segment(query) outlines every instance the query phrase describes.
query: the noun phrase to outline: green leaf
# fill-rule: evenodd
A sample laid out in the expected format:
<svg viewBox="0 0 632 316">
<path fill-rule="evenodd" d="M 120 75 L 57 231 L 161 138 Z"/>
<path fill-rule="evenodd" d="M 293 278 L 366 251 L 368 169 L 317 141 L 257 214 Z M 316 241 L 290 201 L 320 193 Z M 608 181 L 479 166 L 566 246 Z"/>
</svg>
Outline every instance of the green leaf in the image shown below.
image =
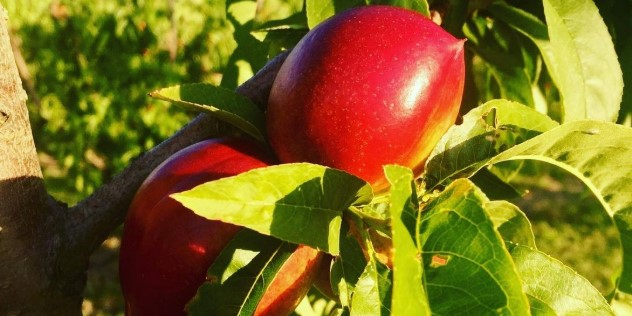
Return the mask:
<svg viewBox="0 0 632 316">
<path fill-rule="evenodd" d="M 541 252 L 525 246 L 508 244 L 508 247 L 523 282 L 523 288 L 529 299 L 531 306 L 532 315 L 614 315 L 613 311 L 599 291 L 587 280 L 557 260 Z"/>
<path fill-rule="evenodd" d="M 419 12 L 427 17 L 430 17 L 430 12 L 429 5 L 427 0 L 369 0 L 367 4 L 374 5 L 385 5 L 396 6 L 400 7 Z"/>
<path fill-rule="evenodd" d="M 488 18 L 483 16 L 475 15 L 472 19 L 468 20 L 463 29 L 465 34 L 468 39 L 467 45 L 471 48 L 484 60 L 496 82 L 500 90 L 500 98 L 506 99 L 524 104 L 535 108 L 535 103 L 532 92 L 532 84 L 533 78 L 523 59 L 523 49 L 519 40 L 507 26 L 500 22 L 492 24 L 488 22 Z M 488 85 L 484 88 L 489 89 Z"/>
<path fill-rule="evenodd" d="M 261 110 L 249 99 L 231 90 L 204 83 L 196 83 L 175 86 L 154 91 L 149 95 L 158 99 L 167 101 L 199 111 L 206 112 L 237 127 L 257 140 L 265 142 L 265 116 Z"/>
<path fill-rule="evenodd" d="M 311 29 L 325 20 L 341 12 L 351 8 L 366 5 L 384 5 L 397 6 L 416 11 L 428 17 L 430 16 L 429 6 L 427 0 L 306 0 L 308 26 Z"/>
<path fill-rule="evenodd" d="M 366 0 L 306 0 L 306 7 L 308 26 L 311 29 L 325 20 L 330 17 L 347 9 L 366 4 Z"/>
<path fill-rule="evenodd" d="M 460 179 L 453 182 L 437 197 L 424 207 L 421 223 L 419 239 L 423 244 L 424 271 L 426 278 L 426 287 L 433 314 L 452 315 L 466 311 L 472 315 L 502 314 L 529 315 L 529 305 L 521 287 L 521 281 L 502 239 L 483 208 L 489 201 L 468 179 Z"/>
<path fill-rule="evenodd" d="M 552 50 L 557 64 L 555 68 L 557 84 L 561 92 L 564 106 L 564 122 L 586 119 L 592 119 L 608 121 L 616 121 L 622 99 L 623 83 L 622 73 L 610 34 L 593 1 L 589 0 L 543 0 L 544 8 Z"/>
<path fill-rule="evenodd" d="M 250 78 L 265 65 L 268 60 L 269 43 L 261 41 L 254 36 L 252 32 L 256 13 L 257 1 L 251 0 L 228 0 L 226 3 L 226 17 L 233 27 L 233 38 L 236 42 L 237 46 L 231 55 L 222 74 L 221 86 L 233 90 Z"/>
<path fill-rule="evenodd" d="M 366 266 L 356 285 L 352 298 L 350 313 L 351 316 L 376 315 L 391 315 L 390 305 L 391 301 L 392 277 L 391 270 L 373 258 Z"/>
<path fill-rule="evenodd" d="M 339 237 L 343 211 L 352 205 L 359 205 L 367 203 L 372 199 L 372 190 L 369 184 L 356 177 L 338 170 L 307 163 L 299 163 L 274 166 L 252 170 L 239 175 L 205 183 L 188 191 L 172 195 L 172 197 L 199 215 L 212 220 L 218 220 L 250 228 L 263 234 L 273 236 L 286 241 L 308 245 L 335 255 L 339 253 Z"/>
<path fill-rule="evenodd" d="M 462 33 L 462 29 L 465 22 L 469 17 L 468 9 L 471 1 L 467 0 L 448 0 L 445 7 L 446 11 L 443 16 L 443 20 L 442 27 L 455 36 L 459 38 L 463 37 Z"/>
<path fill-rule="evenodd" d="M 331 278 L 332 288 L 338 296 L 343 307 L 349 307 L 351 304 L 352 295 L 356 285 L 366 266 L 367 262 L 363 250 L 355 236 L 350 233 L 347 221 L 344 221 L 341 228 L 340 245 L 340 255 L 334 259 L 331 271 Z"/>
<path fill-rule="evenodd" d="M 485 210 L 492 221 L 496 230 L 500 233 L 504 240 L 515 244 L 528 246 L 535 249 L 536 248 L 535 237 L 531 227 L 531 224 L 526 215 L 515 205 L 506 201 L 489 201 L 484 206 Z"/>
<path fill-rule="evenodd" d="M 474 109 L 464 116 L 462 124 L 451 127 L 436 146 L 427 161 L 425 167 L 426 173 L 424 178 L 428 188 L 432 189 L 439 185 L 445 185 L 454 179 L 470 176 L 486 164 L 488 160 L 507 149 L 536 136 L 558 125 L 557 123 L 545 115 L 521 104 L 504 100 L 492 100 Z"/>
<path fill-rule="evenodd" d="M 632 164 L 630 158 L 632 154 L 632 128 L 605 122 L 591 121 L 581 121 L 564 124 L 541 135 L 529 140 L 506 151 L 489 161 L 489 165 L 505 161 L 533 160 L 545 162 L 561 168 L 574 175 L 582 181 L 593 193 L 607 212 L 613 217 L 619 230 L 624 255 L 623 266 L 619 287 L 623 292 L 632 293 Z"/>
<path fill-rule="evenodd" d="M 494 18 L 503 22 L 521 33 L 531 40 L 539 49 L 544 61 L 549 70 L 550 74 L 554 81 L 557 81 L 555 69 L 556 65 L 555 58 L 549 38 L 547 26 L 535 16 L 518 8 L 501 1 L 496 1 L 487 8 L 492 13 Z"/>
<path fill-rule="evenodd" d="M 563 121 L 581 120 L 587 118 L 614 121 L 618 114 L 623 86 L 622 74 L 610 35 L 593 2 L 588 0 L 575 0 L 571 1 L 552 0 L 543 2 L 548 26 L 531 14 L 500 2 L 496 2 L 489 8 L 496 18 L 502 20 L 531 39 L 540 50 L 544 61 L 552 78 L 559 88 L 564 102 Z"/>
<path fill-rule="evenodd" d="M 305 10 L 303 10 L 304 2 L 303 0 L 285 0 L 280 3 L 276 1 L 261 1 L 256 7 L 256 12 L 253 21 L 253 30 L 259 31 L 264 30 L 284 28 L 307 28 L 307 20 Z"/>
<path fill-rule="evenodd" d="M 252 315 L 265 292 L 282 266 L 296 248 L 296 244 L 290 244 L 269 236 L 262 235 L 250 230 L 244 229 L 239 232 L 223 250 L 208 270 L 207 281 L 200 286 L 196 295 L 186 307 L 190 315 Z"/>
<path fill-rule="evenodd" d="M 488 169 L 487 168 L 483 168 L 470 177 L 470 180 L 476 184 L 491 200 L 504 200 L 518 198 L 522 196 L 522 192 L 519 192 L 516 188 L 509 184 L 503 179 L 499 177 Z"/>
<path fill-rule="evenodd" d="M 546 0 L 544 6 L 548 27 L 536 18 L 528 13 L 500 2 L 495 3 L 490 8 L 496 18 L 501 19 L 527 36 L 538 46 L 551 76 L 561 92 L 564 106 L 562 116 L 564 122 L 589 118 L 598 120 L 613 121 L 617 118 L 622 97 L 623 85 L 622 73 L 610 35 L 593 2 L 589 0 L 574 0 L 570 1 Z"/>
<path fill-rule="evenodd" d="M 416 234 L 417 219 L 419 210 L 417 195 L 413 181 L 413 173 L 410 169 L 398 166 L 389 165 L 385 167 L 385 173 L 391 185 L 391 204 L 389 208 L 391 215 L 391 228 L 393 244 L 395 251 L 393 255 L 393 275 L 392 306 L 391 310 L 393 315 L 431 315 L 427 295 L 423 286 L 423 265 L 421 261 L 421 250 L 413 238 Z"/>
</svg>

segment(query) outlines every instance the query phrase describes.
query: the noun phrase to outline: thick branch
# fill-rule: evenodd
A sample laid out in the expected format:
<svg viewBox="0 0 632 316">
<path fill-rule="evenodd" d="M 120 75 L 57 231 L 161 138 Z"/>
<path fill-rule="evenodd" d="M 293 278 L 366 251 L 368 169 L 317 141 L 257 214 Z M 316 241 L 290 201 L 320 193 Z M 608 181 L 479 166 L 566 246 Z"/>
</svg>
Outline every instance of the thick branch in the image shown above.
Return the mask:
<svg viewBox="0 0 632 316">
<path fill-rule="evenodd" d="M 201 114 L 177 133 L 134 161 L 123 171 L 93 194 L 71 209 L 68 214 L 69 218 L 66 222 L 67 240 L 73 244 L 67 250 L 69 254 L 89 254 L 102 243 L 111 231 L 123 222 L 128 207 L 137 189 L 150 172 L 168 157 L 177 151 L 189 145 L 221 134 L 221 126 L 212 118 L 205 114 Z M 269 92 L 276 74 L 287 54 L 281 54 L 271 61 L 252 78 L 237 89 L 239 93 L 248 97 L 265 110 Z"/>
<path fill-rule="evenodd" d="M 50 201 L 45 189 L 32 135 L 26 104 L 26 95 L 22 86 L 10 44 L 7 22 L 8 18 L 5 9 L 0 5 L 0 148 L 2 157 L 0 161 L 0 315 L 36 314 L 46 310 L 52 315 L 69 313 L 67 307 L 73 307 L 78 313 L 82 297 L 67 295 L 59 290 L 50 276 L 54 274 L 54 251 L 59 246 L 56 234 L 58 219 L 55 215 L 55 210 L 62 210 Z"/>
</svg>

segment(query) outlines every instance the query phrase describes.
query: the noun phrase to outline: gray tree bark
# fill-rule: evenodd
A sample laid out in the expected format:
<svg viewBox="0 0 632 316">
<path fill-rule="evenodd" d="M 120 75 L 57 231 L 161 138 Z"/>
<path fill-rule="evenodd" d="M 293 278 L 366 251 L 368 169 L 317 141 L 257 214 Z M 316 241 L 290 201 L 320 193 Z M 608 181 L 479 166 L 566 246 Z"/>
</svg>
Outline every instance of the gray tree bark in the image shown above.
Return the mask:
<svg viewBox="0 0 632 316">
<path fill-rule="evenodd" d="M 81 315 L 82 293 L 86 283 L 86 272 L 89 257 L 107 237 L 109 233 L 123 222 L 129 205 L 137 189 L 149 173 L 159 164 L 175 152 L 193 143 L 222 134 L 223 125 L 205 114 L 199 115 L 170 138 L 136 159 L 123 171 L 89 197 L 71 208 L 54 200 L 46 191 L 34 143 L 26 105 L 26 94 L 21 83 L 10 43 L 7 12 L 0 3 L 0 315 Z M 275 58 L 250 80 L 238 88 L 238 92 L 250 98 L 261 107 L 265 107 L 272 82 L 286 54 Z"/>
</svg>

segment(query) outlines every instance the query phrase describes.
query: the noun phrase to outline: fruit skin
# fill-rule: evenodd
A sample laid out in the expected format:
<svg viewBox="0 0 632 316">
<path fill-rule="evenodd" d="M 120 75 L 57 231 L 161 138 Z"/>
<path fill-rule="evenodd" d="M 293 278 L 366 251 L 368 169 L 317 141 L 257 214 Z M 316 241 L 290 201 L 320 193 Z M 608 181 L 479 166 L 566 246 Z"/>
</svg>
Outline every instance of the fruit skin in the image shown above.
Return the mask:
<svg viewBox="0 0 632 316">
<path fill-rule="evenodd" d="M 205 279 L 207 270 L 224 247 L 241 228 L 237 226 L 217 221 L 208 220 L 195 214 L 168 196 L 172 193 L 183 191 L 205 182 L 241 173 L 256 168 L 268 166 L 273 162 L 256 143 L 245 139 L 218 139 L 200 142 L 178 152 L 155 169 L 139 188 L 131 205 L 126 219 L 120 254 L 120 282 L 126 302 L 126 315 L 185 315 L 184 308 Z M 298 304 L 309 288 L 321 255 L 315 249 L 300 245 L 285 263 L 261 300 L 255 315 L 278 315 L 289 314 Z"/>
<path fill-rule="evenodd" d="M 371 183 L 377 192 L 389 187 L 381 167 L 386 164 L 398 164 L 412 168 L 418 176 L 423 170 L 423 163 L 439 139 L 456 120 L 463 92 L 464 74 L 463 41 L 455 38 L 430 20 L 415 12 L 400 8 L 385 6 L 366 6 L 345 11 L 323 22 L 308 33 L 291 52 L 276 77 L 269 98 L 267 113 L 267 131 L 271 146 L 281 162 L 311 162 L 345 170 Z"/>
</svg>

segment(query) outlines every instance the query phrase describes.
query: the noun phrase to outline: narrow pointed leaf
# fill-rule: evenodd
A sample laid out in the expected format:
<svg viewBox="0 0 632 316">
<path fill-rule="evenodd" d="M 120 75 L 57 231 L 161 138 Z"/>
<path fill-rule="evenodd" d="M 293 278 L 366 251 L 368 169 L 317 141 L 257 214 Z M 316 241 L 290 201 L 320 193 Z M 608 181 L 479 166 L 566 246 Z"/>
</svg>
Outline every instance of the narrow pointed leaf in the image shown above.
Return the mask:
<svg viewBox="0 0 632 316">
<path fill-rule="evenodd" d="M 199 111 L 206 112 L 217 118 L 229 123 L 235 126 L 254 138 L 260 141 L 265 141 L 265 117 L 262 111 L 251 101 L 247 98 L 231 90 L 204 83 L 195 83 L 175 86 L 154 91 L 149 95 L 155 98 L 167 101 Z"/>
<path fill-rule="evenodd" d="M 593 193 L 607 212 L 613 217 L 620 233 L 624 257 L 623 266 L 619 287 L 623 292 L 632 293 L 632 159 L 632 128 L 605 122 L 587 121 L 581 121 L 564 124 L 541 135 L 529 140 L 506 151 L 491 160 L 490 164 L 506 161 L 525 160 L 537 160 L 557 166 L 579 178 Z"/>
<path fill-rule="evenodd" d="M 556 56 L 553 51 L 549 38 L 548 30 L 546 24 L 530 13 L 522 10 L 516 7 L 500 1 L 496 1 L 487 8 L 493 15 L 493 17 L 504 22 L 524 35 L 532 41 L 538 48 L 554 82 L 557 82 L 557 67 L 559 67 L 555 60 Z"/>
<path fill-rule="evenodd" d="M 501 2 L 496 2 L 489 8 L 496 18 L 502 20 L 531 39 L 539 49 L 552 78 L 560 90 L 563 100 L 563 122 L 590 119 L 613 121 L 617 119 L 623 91 L 623 82 L 622 73 L 610 35 L 593 1 L 587 0 L 564 1 L 560 0 L 544 0 L 544 9 L 547 25 L 529 13 Z"/>
<path fill-rule="evenodd" d="M 423 242 L 423 251 L 424 271 L 426 278 L 426 287 L 432 312 L 439 315 L 455 315 L 465 311 L 472 315 L 506 314 L 519 315 L 529 315 L 528 299 L 522 290 L 521 281 L 502 239 L 484 210 L 487 199 L 468 179 L 460 179 L 453 182 L 437 197 L 424 208 L 421 221 L 419 240 Z"/>
<path fill-rule="evenodd" d="M 545 254 L 530 247 L 510 244 L 509 249 L 523 282 L 523 288 L 529 299 L 531 306 L 531 311 L 533 315 L 614 315 L 610 306 L 599 291 L 587 280 L 559 261 Z"/>
<path fill-rule="evenodd" d="M 189 315 L 215 315 L 219 316 L 246 315 L 252 315 L 268 287 L 281 267 L 296 248 L 296 244 L 290 244 L 269 236 L 261 235 L 253 231 L 244 229 L 237 234 L 220 254 L 208 271 L 207 281 L 199 288 L 197 294 L 187 306 Z"/>
<path fill-rule="evenodd" d="M 501 178 L 486 168 L 483 168 L 470 177 L 470 180 L 474 182 L 491 200 L 507 200 L 521 197 L 524 193 L 511 185 Z"/>
<path fill-rule="evenodd" d="M 352 299 L 350 314 L 352 316 L 357 316 L 370 315 L 381 316 L 396 315 L 391 313 L 390 307 L 391 301 L 392 275 L 391 271 L 384 265 L 375 260 L 371 260 L 365 268 L 356 285 Z"/>
<path fill-rule="evenodd" d="M 519 245 L 523 245 L 536 249 L 535 237 L 531 227 L 531 224 L 527 217 L 517 206 L 506 201 L 489 201 L 484 207 L 488 215 L 494 224 L 496 230 L 500 233 L 504 240 Z"/>
<path fill-rule="evenodd" d="M 391 310 L 393 315 L 431 315 L 427 295 L 423 286 L 423 265 L 421 261 L 421 251 L 415 243 L 417 216 L 419 212 L 419 206 L 416 198 L 417 194 L 413 182 L 413 172 L 407 168 L 392 165 L 385 167 L 385 171 L 391 185 L 391 204 L 389 208 L 391 213 L 391 228 L 394 251 L 393 258 L 393 275 L 392 306 Z"/>
<path fill-rule="evenodd" d="M 425 168 L 426 172 L 425 179 L 427 186 L 431 189 L 441 184 L 445 185 L 454 179 L 471 176 L 484 165 L 488 160 L 507 149 L 536 136 L 558 125 L 557 123 L 545 115 L 523 105 L 514 102 L 503 100 L 492 100 L 474 109 L 464 116 L 462 124 L 451 127 L 436 146 L 426 162 Z"/>
<path fill-rule="evenodd" d="M 337 255 L 339 251 L 339 237 L 343 211 L 352 205 L 366 204 L 372 199 L 372 191 L 370 185 L 361 179 L 341 171 L 313 164 L 298 163 L 281 165 L 257 169 L 235 176 L 206 183 L 184 192 L 172 195 L 172 197 L 199 215 L 212 220 L 218 220 L 250 228 L 263 234 L 270 235 L 289 242 L 304 244 Z"/>
<path fill-rule="evenodd" d="M 532 79 L 527 68 L 524 63 L 521 44 L 517 38 L 515 32 L 500 22 L 492 24 L 488 23 L 488 17 L 478 16 L 474 16 L 463 28 L 465 34 L 468 39 L 468 44 L 483 60 L 489 69 L 499 88 L 500 92 L 500 98 L 506 99 L 518 102 L 531 107 L 535 107 L 535 104 L 532 93 Z"/>
<path fill-rule="evenodd" d="M 555 56 L 557 85 L 561 92 L 564 106 L 563 116 L 563 122 L 587 119 L 592 119 L 608 121 L 617 121 L 623 90 L 623 82 L 622 73 L 610 34 L 593 1 L 589 0 L 543 0 L 544 11 L 546 18 L 552 51 Z"/>
</svg>

